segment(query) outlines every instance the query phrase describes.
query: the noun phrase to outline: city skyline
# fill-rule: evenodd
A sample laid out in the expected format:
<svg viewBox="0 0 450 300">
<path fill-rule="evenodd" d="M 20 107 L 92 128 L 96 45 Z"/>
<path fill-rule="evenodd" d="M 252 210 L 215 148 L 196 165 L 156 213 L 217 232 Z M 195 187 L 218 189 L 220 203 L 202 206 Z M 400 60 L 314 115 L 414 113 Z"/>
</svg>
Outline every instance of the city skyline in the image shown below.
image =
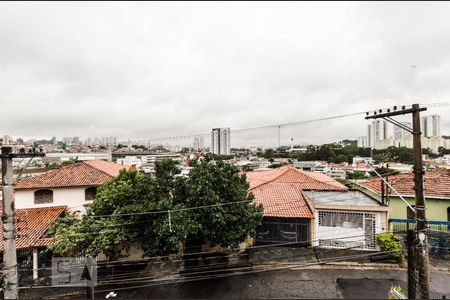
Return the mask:
<svg viewBox="0 0 450 300">
<path fill-rule="evenodd" d="M 178 6 L 160 3 L 118 3 L 103 4 L 2 3 L 0 13 L 0 33 L 5 38 L 0 54 L 3 103 L 0 124 L 2 133 L 26 139 L 77 136 L 84 139 L 90 136 L 117 136 L 118 140 L 152 139 L 209 132 L 211 128 L 224 127 L 236 129 L 310 119 L 405 104 L 450 101 L 450 89 L 446 80 L 450 75 L 450 43 L 442 38 L 450 24 L 448 3 L 415 3 L 405 6 L 389 3 L 358 4 L 260 3 L 255 5 L 246 3 L 183 3 Z M 366 121 L 356 116 L 351 118 L 313 124 L 281 130 L 281 143 L 289 144 L 291 138 L 298 142 L 319 144 L 364 135 Z M 272 146 L 279 144 L 276 131 L 233 135 L 231 144 Z M 450 107 L 438 107 L 429 111 L 443 116 L 450 115 Z M 441 134 L 450 133 L 450 120 L 442 118 Z"/>
</svg>

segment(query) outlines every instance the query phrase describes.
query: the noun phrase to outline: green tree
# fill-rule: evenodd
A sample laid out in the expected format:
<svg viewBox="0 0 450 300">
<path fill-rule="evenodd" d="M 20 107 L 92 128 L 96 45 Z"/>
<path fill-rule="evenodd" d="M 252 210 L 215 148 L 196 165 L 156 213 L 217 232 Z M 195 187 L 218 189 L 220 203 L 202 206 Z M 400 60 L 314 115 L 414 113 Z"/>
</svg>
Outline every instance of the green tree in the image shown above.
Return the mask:
<svg viewBox="0 0 450 300">
<path fill-rule="evenodd" d="M 155 176 L 143 175 L 134 170 L 123 171 L 115 178 L 99 187 L 95 199 L 88 208 L 86 214 L 80 219 L 69 216 L 60 220 L 53 225 L 54 241 L 50 249 L 59 255 L 79 255 L 105 253 L 111 260 L 125 255 L 124 251 L 135 245 L 141 246 L 146 256 L 176 254 L 180 252 L 183 246 L 199 246 L 205 243 L 226 247 L 230 246 L 234 248 L 248 236 L 253 234 L 262 217 L 262 207 L 251 204 L 253 196 L 247 192 L 248 186 L 244 176 L 239 175 L 236 168 L 221 161 L 208 157 L 201 162 L 195 161 L 189 177 L 181 177 L 175 163 L 171 161 L 157 162 Z"/>
<path fill-rule="evenodd" d="M 55 224 L 55 237 L 54 242 L 51 246 L 51 250 L 61 255 L 86 254 L 96 255 L 102 251 L 111 258 L 115 258 L 125 255 L 123 251 L 134 245 L 141 246 L 146 256 L 161 255 L 172 253 L 177 253 L 180 246 L 194 225 L 188 213 L 182 210 L 186 208 L 181 202 L 174 203 L 173 198 L 179 197 L 177 184 L 165 185 L 159 183 L 168 181 L 167 174 L 173 170 L 160 170 L 172 167 L 169 163 L 157 163 L 158 177 L 154 178 L 150 176 L 138 174 L 136 170 L 121 171 L 119 176 L 99 187 L 94 201 L 88 208 L 86 214 L 81 220 L 66 218 Z M 164 212 L 174 210 L 169 224 L 168 213 Z M 70 239 L 73 234 L 78 239 Z M 162 212 L 160 213 L 147 213 L 149 212 Z"/>
<path fill-rule="evenodd" d="M 331 162 L 338 163 L 347 162 L 348 160 L 348 159 L 347 155 L 343 154 L 340 154 L 330 160 L 333 161 Z"/>
<path fill-rule="evenodd" d="M 248 184 L 244 175 L 239 175 L 236 167 L 219 160 L 215 160 L 207 156 L 204 160 L 195 162 L 187 180 L 186 189 L 186 206 L 193 207 L 213 206 L 202 209 L 191 210 L 190 213 L 200 226 L 199 230 L 191 232 L 187 240 L 187 244 L 190 249 L 195 249 L 203 244 L 208 243 L 211 245 L 216 245 L 235 248 L 249 236 L 255 233 L 256 226 L 260 224 L 262 216 L 262 206 L 255 206 L 251 203 L 253 199 L 253 195 L 248 193 Z"/>
</svg>

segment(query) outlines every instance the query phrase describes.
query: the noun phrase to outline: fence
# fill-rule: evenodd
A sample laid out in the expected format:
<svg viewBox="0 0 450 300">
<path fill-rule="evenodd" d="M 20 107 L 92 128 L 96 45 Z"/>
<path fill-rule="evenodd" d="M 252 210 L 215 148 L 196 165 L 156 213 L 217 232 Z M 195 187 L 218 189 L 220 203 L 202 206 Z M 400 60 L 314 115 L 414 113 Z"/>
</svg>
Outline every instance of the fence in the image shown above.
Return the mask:
<svg viewBox="0 0 450 300">
<path fill-rule="evenodd" d="M 429 246 L 429 251 L 430 255 L 449 255 L 450 251 L 450 222 L 442 221 L 427 221 L 428 234 Z M 389 226 L 390 230 L 394 232 L 398 236 L 400 236 L 406 240 L 406 236 L 407 230 L 411 229 L 414 230 L 416 225 L 414 219 L 389 219 Z"/>
</svg>

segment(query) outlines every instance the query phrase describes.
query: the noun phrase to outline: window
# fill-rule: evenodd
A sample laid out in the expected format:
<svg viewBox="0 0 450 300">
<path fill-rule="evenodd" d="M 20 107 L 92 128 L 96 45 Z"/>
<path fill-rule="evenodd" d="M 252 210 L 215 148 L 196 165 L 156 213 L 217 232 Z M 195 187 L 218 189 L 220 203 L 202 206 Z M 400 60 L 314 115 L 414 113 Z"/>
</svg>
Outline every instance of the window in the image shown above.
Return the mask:
<svg viewBox="0 0 450 300">
<path fill-rule="evenodd" d="M 364 213 L 345 213 L 335 212 L 323 211 L 319 211 L 319 226 L 333 227 L 354 228 L 363 228 L 363 223 Z"/>
<path fill-rule="evenodd" d="M 43 189 L 42 190 L 38 190 L 34 192 L 34 203 L 36 204 L 53 203 L 53 190 Z"/>
<path fill-rule="evenodd" d="M 450 207 L 448 207 L 447 210 L 447 219 L 449 223 L 450 221 Z"/>
<path fill-rule="evenodd" d="M 94 200 L 96 195 L 96 187 L 90 187 L 86 189 L 85 190 L 85 199 L 86 201 L 90 200 Z"/>
<path fill-rule="evenodd" d="M 256 232 L 256 240 L 257 244 L 262 244 L 295 243 L 299 243 L 303 242 L 307 243 L 309 236 L 309 221 L 306 219 L 282 218 L 264 217 L 261 225 L 257 227 Z"/>
<path fill-rule="evenodd" d="M 357 212 L 318 211 L 318 226 L 319 224 L 318 233 L 319 246 L 338 247 L 342 247 L 344 248 L 351 247 L 367 249 L 375 249 L 376 245 L 375 240 L 375 214 L 371 213 Z"/>
</svg>

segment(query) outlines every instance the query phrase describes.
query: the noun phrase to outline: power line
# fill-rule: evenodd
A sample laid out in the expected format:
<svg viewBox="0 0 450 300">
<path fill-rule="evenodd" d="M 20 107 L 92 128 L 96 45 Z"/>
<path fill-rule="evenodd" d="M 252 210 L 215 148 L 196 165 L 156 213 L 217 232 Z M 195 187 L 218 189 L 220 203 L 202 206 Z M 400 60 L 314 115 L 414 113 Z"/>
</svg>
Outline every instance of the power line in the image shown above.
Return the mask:
<svg viewBox="0 0 450 300">
<path fill-rule="evenodd" d="M 234 270 L 240 270 L 245 269 L 243 270 L 250 268 L 247 266 L 243 266 L 245 267 L 235 268 L 226 268 L 218 269 L 210 271 L 205 271 L 205 270 L 197 272 L 190 272 L 185 273 L 186 275 L 191 276 L 201 274 L 217 272 Z M 124 278 L 116 280 L 104 281 L 101 283 L 102 285 L 110 283 L 114 281 L 118 281 L 118 284 L 122 283 L 129 278 Z M 324 252 L 325 253 L 329 253 L 339 251 L 345 249 L 353 249 L 357 247 L 355 246 L 351 247 L 343 248 L 329 250 Z M 170 273 L 168 274 L 164 272 L 160 272 L 151 277 L 144 277 L 147 278 L 155 278 L 159 275 L 172 275 L 175 273 Z M 326 260 L 322 259 L 321 264 L 331 262 Z M 143 280 L 143 278 L 139 278 L 133 281 L 134 282 L 138 282 Z M 235 264 L 227 264 L 232 267 L 238 265 L 239 263 Z M 276 258 L 279 259 L 283 259 L 287 257 L 282 257 L 280 258 Z M 375 255 L 380 253 L 376 253 L 372 255 Z M 343 260 L 340 257 L 339 260 Z M 260 265 L 264 266 L 264 263 Z M 360 240 L 360 241 L 364 241 L 365 239 L 364 240 Z M 398 250 L 393 250 L 396 251 L 400 251 Z M 294 256 L 292 257 L 296 257 L 298 256 Z M 192 271 L 192 269 L 188 269 L 190 270 Z M 124 274 L 122 275 L 126 275 L 128 274 Z M 288 266 L 291 267 L 293 266 Z"/>
<path fill-rule="evenodd" d="M 362 112 L 357 112 L 339 115 L 322 117 L 314 119 L 289 122 L 252 127 L 230 130 L 231 133 L 236 134 L 244 133 L 266 129 L 274 129 L 290 127 L 313 123 L 318 122 L 338 119 L 365 114 L 369 111 L 373 110 L 367 110 Z M 192 134 L 177 136 L 159 138 L 151 139 L 140 139 L 129 142 L 136 143 L 134 144 L 166 141 L 181 140 L 197 137 L 209 137 L 212 133 L 199 133 L 195 134 Z M 429 107 L 437 107 L 450 106 L 450 102 L 434 102 L 436 103 L 421 104 Z M 382 109 L 384 110 L 388 108 Z"/>
<path fill-rule="evenodd" d="M 245 275 L 264 272 L 271 271 L 277 271 L 281 270 L 312 266 L 319 265 L 336 262 L 343 261 L 355 258 L 363 258 L 381 254 L 386 254 L 398 252 L 400 250 L 393 250 L 389 251 L 382 251 L 375 253 L 355 255 L 344 256 L 337 258 L 327 260 L 323 260 L 320 262 L 310 262 L 299 264 L 292 264 L 285 266 L 268 268 L 262 268 L 255 270 L 244 272 L 238 272 L 227 274 L 216 274 L 212 275 L 202 276 L 191 278 L 186 279 L 186 278 L 175 280 L 167 280 L 163 282 L 154 282 L 147 284 L 128 287 L 118 288 L 114 288 L 114 291 L 136 289 L 145 287 L 162 285 L 169 284 L 184 283 L 193 281 L 197 281 L 213 279 L 241 275 Z M 97 290 L 98 293 L 111 291 L 108 289 L 106 290 Z M 61 295 L 57 295 L 57 297 L 61 297 L 69 294 L 63 294 Z M 52 298 L 52 296 L 48 296 L 50 297 L 45 298 Z M 127 283 L 133 283 L 128 281 Z"/>
<path fill-rule="evenodd" d="M 370 236 L 375 236 L 380 234 L 389 233 L 393 233 L 402 232 L 401 230 L 399 231 L 385 231 L 373 234 L 366 234 L 348 236 L 340 237 L 336 237 L 324 239 L 323 238 L 314 240 L 312 239 L 303 241 L 289 242 L 285 242 L 276 244 L 264 245 L 255 245 L 247 247 L 246 250 L 251 249 L 260 249 L 273 247 L 284 246 L 296 245 L 305 243 L 309 243 L 318 242 L 321 240 L 335 240 L 355 238 Z M 130 260 L 119 260 L 100 262 L 97 263 L 98 265 L 119 263 L 122 264 L 126 263 L 130 263 L 134 264 L 141 261 L 155 260 L 162 259 L 171 258 L 175 255 L 171 255 L 159 256 L 148 257 L 137 260 L 136 259 Z M 219 252 L 216 250 L 214 251 L 204 251 L 191 253 L 187 253 L 183 254 L 183 257 L 188 256 L 193 256 L 206 254 L 217 253 Z M 336 229 L 328 231 L 326 237 L 331 236 L 334 234 L 333 230 L 337 231 L 341 229 L 336 228 Z M 239 248 L 229 248 L 228 251 L 237 251 L 242 250 Z M 37 270 L 48 270 L 52 268 L 41 268 Z M 176 259 L 172 261 L 181 261 L 185 259 Z M 93 232 L 93 234 L 97 234 L 101 232 Z M 386 223 L 383 223 L 379 225 L 386 225 Z"/>
<path fill-rule="evenodd" d="M 93 225 L 96 229 L 107 228 L 112 228 L 119 227 L 125 225 L 145 224 L 154 220 L 144 220 L 146 221 L 126 222 L 118 223 L 111 225 Z M 146 215 L 150 215 L 164 213 L 168 213 L 170 211 L 153 211 L 151 212 L 133 213 L 121 214 L 99 215 L 94 217 L 110 217 L 123 216 Z M 318 203 L 320 205 L 332 203 L 347 202 L 353 200 L 357 200 L 364 199 L 367 197 L 355 197 L 351 198 L 331 200 Z M 262 206 L 265 210 L 269 208 L 289 205 L 297 203 L 302 200 L 297 199 L 287 202 L 274 204 L 272 205 L 268 205 Z M 71 236 L 79 236 L 85 234 L 99 234 L 105 232 L 97 231 L 83 231 L 75 233 L 68 235 Z M 194 207 L 191 209 L 202 209 L 216 207 L 220 205 L 207 205 L 209 206 Z M 225 203 L 228 204 L 250 202 L 255 205 L 259 205 L 262 203 L 254 203 L 255 199 L 250 201 L 245 201 Z M 321 195 L 323 196 L 314 197 L 310 200 L 314 201 L 318 199 L 323 198 L 329 197 L 329 195 Z M 281 209 L 269 212 L 272 213 L 283 211 L 288 208 L 279 208 Z M 190 210 L 188 209 L 181 209 L 177 210 L 170 210 L 171 213 L 179 211 Z M 29 229 L 33 228 L 27 227 L 19 227 L 18 230 Z M 372 200 L 377 202 L 377 200 Z"/>
</svg>

